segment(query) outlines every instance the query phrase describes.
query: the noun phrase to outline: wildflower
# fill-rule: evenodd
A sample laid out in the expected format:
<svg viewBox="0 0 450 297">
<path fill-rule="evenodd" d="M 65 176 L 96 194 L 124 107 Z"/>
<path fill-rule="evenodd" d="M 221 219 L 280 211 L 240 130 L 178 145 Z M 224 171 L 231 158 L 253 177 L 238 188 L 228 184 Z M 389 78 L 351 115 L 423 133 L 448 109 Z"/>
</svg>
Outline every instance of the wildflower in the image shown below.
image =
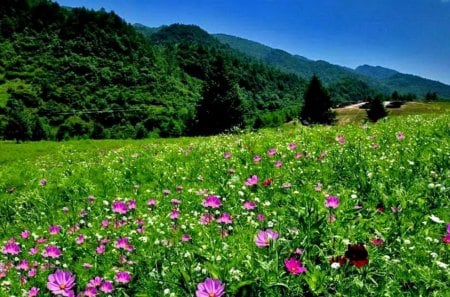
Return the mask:
<svg viewBox="0 0 450 297">
<path fill-rule="evenodd" d="M 84 296 L 89 297 L 93 297 L 97 296 L 98 293 L 96 288 L 94 287 L 87 287 L 85 291 L 84 292 Z"/>
<path fill-rule="evenodd" d="M 47 180 L 45 179 L 41 179 L 39 183 L 41 186 L 46 186 L 47 182 Z"/>
<path fill-rule="evenodd" d="M 294 257 L 287 259 L 284 260 L 286 270 L 291 274 L 295 275 L 304 273 L 305 271 L 306 273 L 306 269 L 303 265 L 302 262 Z"/>
<path fill-rule="evenodd" d="M 445 236 L 441 237 L 441 241 L 446 244 L 450 244 L 450 233 L 447 233 Z"/>
<path fill-rule="evenodd" d="M 175 198 L 171 200 L 172 205 L 176 206 L 177 205 L 181 204 L 181 200 Z"/>
<path fill-rule="evenodd" d="M 276 154 L 277 152 L 278 151 L 274 148 L 271 148 L 273 149 L 269 149 L 267 152 L 267 155 L 272 156 Z"/>
<path fill-rule="evenodd" d="M 156 205 L 156 201 L 153 197 L 152 199 L 148 200 L 147 205 L 151 207 L 155 206 Z"/>
<path fill-rule="evenodd" d="M 21 232 L 21 238 L 26 239 L 28 239 L 30 235 L 31 234 L 29 230 L 23 230 L 25 231 Z"/>
<path fill-rule="evenodd" d="M 252 209 L 256 208 L 256 203 L 252 201 L 245 201 L 243 205 L 243 208 L 247 210 L 254 210 Z"/>
<path fill-rule="evenodd" d="M 376 211 L 382 213 L 384 213 L 385 209 L 385 207 L 383 203 L 384 202 L 379 202 L 376 207 Z"/>
<path fill-rule="evenodd" d="M 449 222 L 446 226 L 446 229 L 447 233 L 450 233 L 450 224 Z"/>
<path fill-rule="evenodd" d="M 89 203 L 93 203 L 95 201 L 95 197 L 93 195 L 89 195 L 88 198 Z"/>
<path fill-rule="evenodd" d="M 380 238 L 372 238 L 370 241 L 371 243 L 377 247 L 379 247 L 383 244 L 384 240 Z"/>
<path fill-rule="evenodd" d="M 351 245 L 349 244 L 347 250 L 345 254 L 345 257 L 349 260 L 350 264 L 359 268 L 364 266 L 368 264 L 369 262 L 368 257 L 368 253 L 363 244 L 357 244 Z"/>
<path fill-rule="evenodd" d="M 179 210 L 177 209 L 173 209 L 171 212 L 170 217 L 171 219 L 176 220 L 179 218 Z"/>
<path fill-rule="evenodd" d="M 84 243 L 85 238 L 86 237 L 82 234 L 78 236 L 76 240 L 76 244 L 80 245 L 80 244 Z"/>
<path fill-rule="evenodd" d="M 188 234 L 183 234 L 181 239 L 182 239 L 183 242 L 186 242 L 191 240 L 191 236 Z"/>
<path fill-rule="evenodd" d="M 93 267 L 93 265 L 89 263 L 83 263 L 82 267 L 85 269 L 89 269 Z"/>
<path fill-rule="evenodd" d="M 325 205 L 327 208 L 331 208 L 336 209 L 339 205 L 340 202 L 338 197 L 333 196 L 329 196 L 326 198 Z"/>
<path fill-rule="evenodd" d="M 106 294 L 111 293 L 114 289 L 113 284 L 109 281 L 105 281 L 100 287 L 100 291 L 101 291 Z"/>
<path fill-rule="evenodd" d="M 210 223 L 214 220 L 214 215 L 212 214 L 203 214 L 200 218 L 200 222 L 201 224 L 206 225 Z"/>
<path fill-rule="evenodd" d="M 287 183 L 283 183 L 281 187 L 283 189 L 287 189 L 291 188 L 292 184 L 288 182 Z"/>
<path fill-rule="evenodd" d="M 318 184 L 314 187 L 314 190 L 319 192 L 319 190 L 320 192 L 323 186 L 323 184 L 319 182 L 320 183 L 316 183 Z"/>
<path fill-rule="evenodd" d="M 255 175 L 251 176 L 253 177 L 248 178 L 246 182 L 245 181 L 245 185 L 250 187 L 251 186 L 257 185 L 258 181 L 258 177 Z"/>
<path fill-rule="evenodd" d="M 61 255 L 61 251 L 58 247 L 53 245 L 50 245 L 46 247 L 44 253 L 43 251 L 43 256 L 46 258 L 59 258 Z"/>
<path fill-rule="evenodd" d="M 254 162 L 258 162 L 261 161 L 261 157 L 257 155 L 257 157 L 256 155 L 253 159 Z"/>
<path fill-rule="evenodd" d="M 278 168 L 282 166 L 283 165 L 282 161 L 278 160 L 278 162 L 277 160 L 274 166 Z"/>
<path fill-rule="evenodd" d="M 50 274 L 48 277 L 47 288 L 55 295 L 70 296 L 74 296 L 74 293 L 72 289 L 75 285 L 75 278 L 70 271 L 57 270 L 54 274 Z"/>
<path fill-rule="evenodd" d="M 131 276 L 128 272 L 124 272 L 118 271 L 120 272 L 117 272 L 115 277 L 115 281 L 120 284 L 126 284 L 131 281 Z"/>
<path fill-rule="evenodd" d="M 232 223 L 232 219 L 231 215 L 227 213 L 223 213 L 219 219 L 216 221 L 219 223 L 227 224 L 231 224 Z"/>
<path fill-rule="evenodd" d="M 202 205 L 206 208 L 219 208 L 222 204 L 220 198 L 216 196 L 207 196 L 204 200 Z"/>
<path fill-rule="evenodd" d="M 434 215 L 431 215 L 430 218 L 430 220 L 434 221 L 432 222 L 440 223 L 444 223 L 444 221 L 438 217 Z"/>
<path fill-rule="evenodd" d="M 128 204 L 128 208 L 129 210 L 136 209 L 136 200 L 133 199 L 129 201 Z"/>
<path fill-rule="evenodd" d="M 330 214 L 329 214 L 328 218 L 328 222 L 331 223 L 335 222 L 336 220 L 336 216 L 332 213 Z"/>
<path fill-rule="evenodd" d="M 336 140 L 340 145 L 344 145 L 346 142 L 346 140 L 344 136 L 345 135 L 339 134 L 336 136 Z"/>
<path fill-rule="evenodd" d="M 101 226 L 104 228 L 108 227 L 110 223 L 109 222 L 108 220 L 104 220 L 101 222 Z"/>
<path fill-rule="evenodd" d="M 214 279 L 208 278 L 203 282 L 198 284 L 196 293 L 196 297 L 220 297 L 224 296 L 225 292 L 225 285 L 221 283 L 222 282 L 218 279 Z"/>
<path fill-rule="evenodd" d="M 87 286 L 90 287 L 96 287 L 100 286 L 103 280 L 103 278 L 97 276 L 95 277 L 89 281 L 89 282 Z"/>
<path fill-rule="evenodd" d="M 16 255 L 20 253 L 20 246 L 13 240 L 15 239 L 10 239 L 5 245 L 2 250 L 2 253 L 5 254 Z"/>
<path fill-rule="evenodd" d="M 298 147 L 297 146 L 295 143 L 290 143 L 288 147 L 290 150 L 293 150 Z"/>
<path fill-rule="evenodd" d="M 16 268 L 19 270 L 21 270 L 28 271 L 30 267 L 29 264 L 30 263 L 26 260 L 22 260 L 17 266 Z"/>
<path fill-rule="evenodd" d="M 296 152 L 295 158 L 298 159 L 302 158 L 303 156 L 304 155 L 300 152 L 298 152 L 297 154 Z"/>
<path fill-rule="evenodd" d="M 40 289 L 36 287 L 32 287 L 28 292 L 28 297 L 36 297 L 38 294 L 40 290 Z"/>
<path fill-rule="evenodd" d="M 262 214 L 258 214 L 257 217 L 258 221 L 264 221 L 265 220 L 265 216 Z"/>
<path fill-rule="evenodd" d="M 101 245 L 96 248 L 96 253 L 98 254 L 102 254 L 104 253 L 106 249 L 105 245 Z"/>
<path fill-rule="evenodd" d="M 114 201 L 112 205 L 112 211 L 119 214 L 126 214 L 128 210 L 128 207 L 126 203 L 121 201 Z"/>
<path fill-rule="evenodd" d="M 264 231 L 259 231 L 256 237 L 255 238 L 255 244 L 259 247 L 267 247 L 269 246 L 271 241 L 276 241 L 278 238 L 278 234 L 277 232 L 270 229 L 268 229 Z"/>
<path fill-rule="evenodd" d="M 397 140 L 403 140 L 405 138 L 405 134 L 401 132 L 397 133 L 396 136 Z"/>
<path fill-rule="evenodd" d="M 34 268 L 29 270 L 27 275 L 31 278 L 36 276 L 37 272 L 38 271 Z"/>
<path fill-rule="evenodd" d="M 268 179 L 264 181 L 263 181 L 262 185 L 263 187 L 270 186 L 272 184 L 273 180 L 274 179 L 270 178 Z"/>
<path fill-rule="evenodd" d="M 346 258 L 342 256 L 335 256 L 337 257 L 332 257 L 329 262 L 330 262 L 331 266 L 333 269 L 337 269 L 346 263 Z"/>
<path fill-rule="evenodd" d="M 224 158 L 227 159 L 229 159 L 231 157 L 231 153 L 229 152 L 225 152 L 224 154 Z"/>
</svg>

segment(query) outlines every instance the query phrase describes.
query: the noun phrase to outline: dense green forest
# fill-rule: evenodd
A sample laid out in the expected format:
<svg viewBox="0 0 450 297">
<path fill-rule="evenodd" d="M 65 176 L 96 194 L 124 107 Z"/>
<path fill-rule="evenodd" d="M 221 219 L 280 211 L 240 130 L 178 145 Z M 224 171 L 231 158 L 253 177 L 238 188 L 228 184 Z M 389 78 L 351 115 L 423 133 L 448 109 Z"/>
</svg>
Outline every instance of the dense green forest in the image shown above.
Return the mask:
<svg viewBox="0 0 450 297">
<path fill-rule="evenodd" d="M 0 33 L 0 130 L 4 139 L 65 139 L 70 137 L 93 138 L 138 138 L 152 136 L 173 136 L 196 134 L 196 111 L 209 70 L 217 59 L 224 59 L 228 75 L 237 86 L 243 109 L 243 127 L 277 125 L 296 116 L 299 110 L 305 81 L 292 74 L 287 74 L 235 53 L 204 38 L 213 38 L 199 28 L 192 33 L 193 38 L 181 39 L 176 36 L 178 31 L 195 29 L 194 27 L 174 25 L 161 30 L 155 40 L 150 41 L 114 13 L 88 10 L 83 8 L 66 9 L 49 1 L 6 0 L 0 6 Z"/>
</svg>

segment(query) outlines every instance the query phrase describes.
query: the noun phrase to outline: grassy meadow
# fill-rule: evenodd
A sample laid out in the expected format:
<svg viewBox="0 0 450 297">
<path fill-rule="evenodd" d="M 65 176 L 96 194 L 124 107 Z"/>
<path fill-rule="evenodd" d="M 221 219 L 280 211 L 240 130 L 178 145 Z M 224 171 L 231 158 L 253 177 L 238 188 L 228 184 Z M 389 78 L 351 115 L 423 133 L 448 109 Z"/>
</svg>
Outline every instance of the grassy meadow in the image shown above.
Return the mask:
<svg viewBox="0 0 450 297">
<path fill-rule="evenodd" d="M 209 292 L 212 296 L 449 296 L 450 210 L 450 112 L 389 118 L 376 124 L 351 124 L 328 127 L 306 127 L 293 123 L 280 128 L 240 134 L 200 138 L 125 140 L 46 142 L 15 144 L 11 142 L 0 143 L 0 296 L 190 296 L 203 296 L 201 284 L 209 278 L 219 280 L 223 291 Z M 72 281 L 66 282 L 55 278 L 58 270 L 65 271 Z"/>
</svg>

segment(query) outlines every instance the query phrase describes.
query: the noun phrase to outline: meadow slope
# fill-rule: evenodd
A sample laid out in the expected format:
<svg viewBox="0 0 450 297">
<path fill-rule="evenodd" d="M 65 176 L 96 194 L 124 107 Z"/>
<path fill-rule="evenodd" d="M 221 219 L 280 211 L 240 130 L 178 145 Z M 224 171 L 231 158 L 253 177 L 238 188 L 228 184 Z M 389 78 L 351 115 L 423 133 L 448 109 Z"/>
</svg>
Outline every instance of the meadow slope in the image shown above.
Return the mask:
<svg viewBox="0 0 450 297">
<path fill-rule="evenodd" d="M 450 114 L 394 117 L 376 124 L 309 128 L 294 123 L 281 128 L 250 133 L 202 138 L 189 138 L 128 141 L 82 141 L 25 143 L 20 145 L 0 142 L 0 296 L 51 296 L 57 269 L 75 277 L 74 282 L 55 285 L 65 293 L 85 296 L 204 296 L 198 286 L 208 278 L 219 279 L 226 296 L 443 296 L 448 293 L 449 268 Z M 215 296 L 223 296 L 219 289 Z"/>
</svg>

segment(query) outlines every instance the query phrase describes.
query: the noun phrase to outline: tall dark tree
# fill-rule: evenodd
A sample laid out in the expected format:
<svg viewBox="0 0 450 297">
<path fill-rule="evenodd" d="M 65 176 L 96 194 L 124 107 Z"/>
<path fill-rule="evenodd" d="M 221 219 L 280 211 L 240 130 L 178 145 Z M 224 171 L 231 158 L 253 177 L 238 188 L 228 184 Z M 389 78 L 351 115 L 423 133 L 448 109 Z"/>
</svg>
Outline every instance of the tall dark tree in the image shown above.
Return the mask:
<svg viewBox="0 0 450 297">
<path fill-rule="evenodd" d="M 367 112 L 367 116 L 371 122 L 376 122 L 380 119 L 386 117 L 388 114 L 386 109 L 384 106 L 383 101 L 383 97 L 382 95 L 378 95 L 373 99 L 369 99 L 370 108 L 365 112 Z"/>
<path fill-rule="evenodd" d="M 243 124 L 243 105 L 242 100 L 239 94 L 239 88 L 237 83 L 233 78 L 229 67 L 221 56 L 218 56 L 212 64 L 205 81 L 202 93 L 202 98 L 197 107 L 197 124 L 195 130 L 196 134 L 205 135 L 210 135 L 224 132 L 232 128 Z"/>
<path fill-rule="evenodd" d="M 303 123 L 308 124 L 332 124 L 335 120 L 335 113 L 331 110 L 332 104 L 331 99 L 326 90 L 322 85 L 320 79 L 315 75 L 313 75 L 308 86 L 306 91 L 304 95 L 304 101 L 302 109 L 300 113 L 300 118 Z"/>
</svg>

